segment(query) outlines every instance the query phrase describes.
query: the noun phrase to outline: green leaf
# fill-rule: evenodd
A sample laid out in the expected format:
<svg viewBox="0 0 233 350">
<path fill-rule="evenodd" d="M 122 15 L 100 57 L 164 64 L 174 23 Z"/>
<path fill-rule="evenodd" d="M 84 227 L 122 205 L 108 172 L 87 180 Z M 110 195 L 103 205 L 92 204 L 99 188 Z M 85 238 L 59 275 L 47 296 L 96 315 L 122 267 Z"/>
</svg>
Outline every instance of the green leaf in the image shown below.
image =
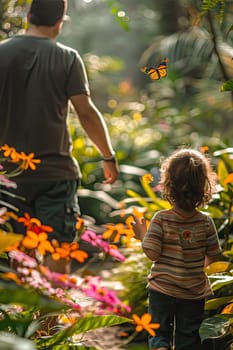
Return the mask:
<svg viewBox="0 0 233 350">
<path fill-rule="evenodd" d="M 0 349 L 5 349 L 3 350 L 10 349 L 19 349 L 36 350 L 35 343 L 34 345 L 33 341 L 16 336 L 16 335 L 9 332 L 0 332 Z"/>
<path fill-rule="evenodd" d="M 206 339 L 213 338 L 218 338 L 223 336 L 227 334 L 231 325 L 233 324 L 233 314 L 228 314 L 230 315 L 216 315 L 212 317 L 205 319 L 202 323 L 199 332 L 202 342 Z"/>
<path fill-rule="evenodd" d="M 64 311 L 64 309 L 68 309 L 68 306 L 49 297 L 38 294 L 34 289 L 24 288 L 12 282 L 0 280 L 0 304 L 17 304 L 31 306 L 35 307 L 40 310 L 43 310 L 43 313 L 47 312 L 58 311 Z"/>
<path fill-rule="evenodd" d="M 231 80 L 226 81 L 221 87 L 220 91 L 222 92 L 229 91 L 233 91 L 233 79 L 229 79 Z"/>
<path fill-rule="evenodd" d="M 118 316 L 114 315 L 105 315 L 103 316 L 95 316 L 87 317 L 79 319 L 76 323 L 57 333 L 52 336 L 48 339 L 38 339 L 36 342 L 38 349 L 49 346 L 64 343 L 66 339 L 76 334 L 84 333 L 91 330 L 99 328 L 107 327 L 124 323 L 132 321 L 125 317 Z"/>
<path fill-rule="evenodd" d="M 112 1 L 106 0 L 104 0 L 108 5 L 110 8 L 111 14 L 119 25 L 125 30 L 128 31 L 130 30 L 129 23 L 129 18 L 125 13 L 125 11 L 121 10 L 120 9 L 118 5 L 119 5 L 121 1 L 119 0 Z"/>
<path fill-rule="evenodd" d="M 233 276 L 225 275 L 219 275 L 215 276 L 211 276 L 209 277 L 212 282 L 213 279 L 217 279 L 215 281 L 211 283 L 211 286 L 213 290 L 214 291 L 218 290 L 222 287 L 233 283 Z"/>
<path fill-rule="evenodd" d="M 230 296 L 226 297 L 214 298 L 206 301 L 205 304 L 205 310 L 216 310 L 221 307 L 222 307 L 227 304 L 233 302 L 233 296 Z"/>
<path fill-rule="evenodd" d="M 215 10 L 216 12 L 215 18 L 216 17 L 221 23 L 224 17 L 225 4 L 224 0 L 203 0 L 202 3 L 202 10 L 201 14 L 202 16 L 206 14 L 208 12 L 212 10 Z"/>
<path fill-rule="evenodd" d="M 208 208 L 208 213 L 212 215 L 210 216 L 216 219 L 219 218 L 223 218 L 224 216 L 224 212 L 219 208 L 213 205 L 209 205 Z"/>
<path fill-rule="evenodd" d="M 228 147 L 230 148 L 227 148 L 215 151 L 213 154 L 215 157 L 222 156 L 226 154 L 233 154 L 233 147 Z"/>
<path fill-rule="evenodd" d="M 226 37 L 227 38 L 230 32 L 233 31 L 233 25 L 231 25 L 231 26 L 227 32 Z"/>
<path fill-rule="evenodd" d="M 218 179 L 221 185 L 225 188 L 226 186 L 224 182 L 225 179 L 228 175 L 229 174 L 226 166 L 223 160 L 220 159 L 218 163 L 217 171 L 218 177 Z"/>
<path fill-rule="evenodd" d="M 66 344 L 64 345 L 57 345 L 52 347 L 51 350 L 98 350 L 99 348 L 98 349 L 95 347 L 91 347 L 83 345 L 74 345 Z"/>
<path fill-rule="evenodd" d="M 134 191 L 129 189 L 129 190 L 126 191 L 128 196 L 132 197 L 133 198 L 143 207 L 147 207 L 148 205 L 148 198 L 143 198 L 141 195 Z"/>
<path fill-rule="evenodd" d="M 22 315 L 17 315 L 17 316 L 13 318 L 13 316 L 9 317 L 1 309 L 1 314 L 5 316 L 0 320 L 0 331 L 6 331 L 11 330 L 11 332 L 21 337 L 27 338 L 31 335 L 33 335 L 35 331 L 39 328 L 39 323 L 37 322 L 33 322 L 33 316 L 31 316 L 31 318 L 20 316 Z M 29 328 L 33 331 L 28 332 Z M 33 325 L 33 330 L 32 330 L 31 325 Z"/>
</svg>

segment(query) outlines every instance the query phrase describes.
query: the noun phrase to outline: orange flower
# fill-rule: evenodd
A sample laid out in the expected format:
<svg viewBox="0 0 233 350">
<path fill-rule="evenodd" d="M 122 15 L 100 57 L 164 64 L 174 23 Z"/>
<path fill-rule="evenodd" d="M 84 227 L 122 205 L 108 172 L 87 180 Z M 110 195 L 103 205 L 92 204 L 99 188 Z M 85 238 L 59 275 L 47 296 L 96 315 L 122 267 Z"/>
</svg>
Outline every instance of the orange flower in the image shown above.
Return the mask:
<svg viewBox="0 0 233 350">
<path fill-rule="evenodd" d="M 152 318 L 151 314 L 147 313 L 144 313 L 141 318 L 138 315 L 134 314 L 132 316 L 134 323 L 136 323 L 136 330 L 137 332 L 141 332 L 143 329 L 147 331 L 151 336 L 155 336 L 156 334 L 154 330 L 154 329 L 158 329 L 160 326 L 160 324 L 156 323 L 150 323 L 152 319 Z"/>
<path fill-rule="evenodd" d="M 78 319 L 77 317 L 73 317 L 68 315 L 69 316 L 62 314 L 64 315 L 60 315 L 59 318 L 61 323 L 66 324 L 72 324 L 77 323 Z"/>
<path fill-rule="evenodd" d="M 226 306 L 224 308 L 221 312 L 221 314 L 233 314 L 233 303 L 229 304 Z"/>
<path fill-rule="evenodd" d="M 200 149 L 201 152 L 204 153 L 208 152 L 209 148 L 208 146 L 201 146 Z"/>
<path fill-rule="evenodd" d="M 129 230 L 130 230 L 130 234 L 128 234 L 127 238 L 130 239 L 135 236 L 135 235 L 132 224 L 134 221 L 134 220 L 133 216 L 129 216 L 126 220 L 127 221 L 125 221 L 128 226 Z"/>
<path fill-rule="evenodd" d="M 83 228 L 84 226 L 84 219 L 83 219 L 80 217 L 78 217 L 76 224 L 76 229 L 79 230 Z"/>
<path fill-rule="evenodd" d="M 121 234 L 120 232 L 122 228 L 123 230 L 124 225 L 121 223 L 115 225 L 113 224 L 107 224 L 105 225 L 107 229 L 104 233 L 103 231 L 102 237 L 105 239 L 110 239 L 114 242 L 118 242 L 120 239 Z"/>
<path fill-rule="evenodd" d="M 3 218 L 6 220 L 8 220 L 10 218 L 16 221 L 18 220 L 18 217 L 14 212 L 8 211 L 7 212 L 6 211 L 2 217 Z"/>
<path fill-rule="evenodd" d="M 10 157 L 13 162 L 18 162 L 20 160 L 20 156 L 18 152 L 14 149 L 16 148 L 11 147 L 6 144 L 0 148 L 3 152 L 3 156 L 7 158 Z"/>
<path fill-rule="evenodd" d="M 128 238 L 133 237 L 133 233 L 131 227 L 128 227 L 122 223 L 117 223 L 119 224 L 107 224 L 105 225 L 107 229 L 102 235 L 102 238 L 107 239 L 109 239 L 114 242 L 118 242 L 123 234 L 125 236 Z"/>
<path fill-rule="evenodd" d="M 18 222 L 19 222 L 23 223 L 25 227 L 30 228 L 31 226 L 31 218 L 29 214 L 28 213 L 24 213 L 24 217 L 20 217 L 18 218 Z"/>
<path fill-rule="evenodd" d="M 34 170 L 36 169 L 36 165 L 34 164 L 38 164 L 42 161 L 39 159 L 35 159 L 34 157 L 34 153 L 30 153 L 27 155 L 23 152 L 21 152 L 20 155 L 21 160 L 23 161 L 21 165 L 21 168 L 25 170 L 29 169 Z"/>
<path fill-rule="evenodd" d="M 147 173 L 143 175 L 141 179 L 143 183 L 144 182 L 148 184 L 152 183 L 154 179 L 152 174 L 148 173 Z"/>
<path fill-rule="evenodd" d="M 35 170 L 36 168 L 36 164 L 40 163 L 41 162 L 39 159 L 35 159 L 34 157 L 34 153 L 30 153 L 27 155 L 23 152 L 18 153 L 15 149 L 14 147 L 11 147 L 6 144 L 1 147 L 0 148 L 1 151 L 3 151 L 3 156 L 7 158 L 11 158 L 11 161 L 15 163 L 20 162 L 21 162 L 20 168 L 24 170 L 27 170 L 29 167 L 31 170 Z"/>
<path fill-rule="evenodd" d="M 229 173 L 231 174 L 228 174 L 224 181 L 224 184 L 233 183 L 233 173 Z"/>
<path fill-rule="evenodd" d="M 29 214 L 25 212 L 24 217 L 19 217 L 17 221 L 23 223 L 26 228 L 27 226 L 27 229 L 32 231 L 35 233 L 48 232 L 48 233 L 53 232 L 53 228 L 50 226 L 46 225 L 42 225 L 41 221 L 39 219 L 35 218 L 31 218 Z"/>
<path fill-rule="evenodd" d="M 1 275 L 1 276 L 3 279 L 12 280 L 16 282 L 17 284 L 21 284 L 21 282 L 17 275 L 15 273 L 11 272 L 6 272 L 2 274 Z"/>
<path fill-rule="evenodd" d="M 121 202 L 119 202 L 120 213 L 120 217 L 122 217 L 122 219 L 125 215 L 125 203 Z"/>
<path fill-rule="evenodd" d="M 132 214 L 137 217 L 139 218 L 143 218 L 144 216 L 144 211 L 146 210 L 140 211 L 135 207 L 133 207 L 132 210 Z"/>
<path fill-rule="evenodd" d="M 22 241 L 22 244 L 25 248 L 30 249 L 37 249 L 39 253 L 43 256 L 48 252 L 53 253 L 54 251 L 54 249 L 52 245 L 48 239 L 48 235 L 44 232 L 37 234 L 35 232 L 28 230 L 27 231 L 26 235 Z"/>
<path fill-rule="evenodd" d="M 52 254 L 52 256 L 54 260 L 65 259 L 69 261 L 72 258 L 80 262 L 84 262 L 84 261 L 88 256 L 88 255 L 85 251 L 78 249 L 79 247 L 78 243 L 71 243 L 63 242 L 59 247 L 59 243 L 55 240 L 52 241 L 55 250 Z"/>
</svg>

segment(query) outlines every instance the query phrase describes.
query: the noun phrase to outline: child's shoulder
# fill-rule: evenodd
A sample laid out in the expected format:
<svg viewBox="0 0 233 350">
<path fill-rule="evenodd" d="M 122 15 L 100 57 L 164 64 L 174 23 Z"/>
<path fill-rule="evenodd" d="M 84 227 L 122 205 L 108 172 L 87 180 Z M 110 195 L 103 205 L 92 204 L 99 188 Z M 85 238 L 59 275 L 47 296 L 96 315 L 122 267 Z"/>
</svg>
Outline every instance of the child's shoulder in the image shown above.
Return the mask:
<svg viewBox="0 0 233 350">
<path fill-rule="evenodd" d="M 160 218 L 164 218 L 169 216 L 173 214 L 172 213 L 171 209 L 165 209 L 157 211 L 154 215 L 154 217 Z"/>
</svg>

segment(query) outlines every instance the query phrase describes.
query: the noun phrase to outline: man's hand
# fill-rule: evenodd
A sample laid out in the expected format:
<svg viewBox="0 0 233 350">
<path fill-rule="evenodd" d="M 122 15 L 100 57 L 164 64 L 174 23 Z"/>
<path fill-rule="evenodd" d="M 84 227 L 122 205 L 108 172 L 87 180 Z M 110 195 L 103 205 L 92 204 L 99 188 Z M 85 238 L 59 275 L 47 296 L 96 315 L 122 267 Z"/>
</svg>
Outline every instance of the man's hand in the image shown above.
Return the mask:
<svg viewBox="0 0 233 350">
<path fill-rule="evenodd" d="M 105 180 L 104 183 L 107 184 L 111 184 L 115 182 L 118 176 L 119 172 L 119 167 L 117 161 L 103 161 L 103 168 Z"/>
</svg>

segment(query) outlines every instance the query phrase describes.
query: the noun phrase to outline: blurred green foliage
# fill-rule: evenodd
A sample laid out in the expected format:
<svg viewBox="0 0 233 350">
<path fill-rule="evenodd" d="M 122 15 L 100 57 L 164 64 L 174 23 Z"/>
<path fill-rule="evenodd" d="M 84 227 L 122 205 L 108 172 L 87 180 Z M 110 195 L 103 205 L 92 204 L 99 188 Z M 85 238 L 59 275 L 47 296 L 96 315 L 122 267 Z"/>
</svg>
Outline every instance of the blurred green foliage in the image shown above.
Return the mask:
<svg viewBox="0 0 233 350">
<path fill-rule="evenodd" d="M 155 179 L 152 188 L 156 190 L 161 160 L 178 147 L 182 146 L 198 148 L 207 145 L 213 159 L 220 183 L 219 191 L 205 210 L 214 218 L 223 247 L 223 260 L 232 263 L 233 228 L 232 219 L 232 207 L 233 189 L 232 180 L 226 183 L 226 179 L 233 171 L 232 133 L 233 129 L 232 118 L 233 103 L 232 82 L 233 69 L 232 28 L 233 2 L 224 0 L 169 0 L 156 2 L 152 0 L 97 1 L 69 0 L 69 10 L 70 20 L 64 26 L 64 31 L 60 38 L 65 44 L 71 45 L 79 50 L 85 61 L 91 86 L 93 99 L 104 115 L 110 131 L 112 142 L 116 151 L 121 171 L 118 181 L 112 186 L 104 185 L 99 154 L 84 134 L 75 115 L 71 113 L 70 122 L 74 145 L 73 152 L 80 164 L 83 176 L 79 196 L 82 213 L 93 217 L 97 224 L 123 221 L 119 214 L 122 201 L 127 208 L 141 202 L 147 209 L 148 219 L 152 212 L 166 205 L 159 197 L 154 198 L 141 186 L 140 177 L 146 172 L 152 173 Z M 223 330 L 227 335 L 232 325 L 232 316 L 219 316 L 224 306 L 232 302 L 233 288 L 232 279 L 232 268 L 211 273 L 211 277 L 215 287 L 215 296 L 206 303 L 207 321 L 203 323 L 202 339 L 219 336 L 218 330 Z M 137 306 L 139 299 L 142 308 L 146 307 L 145 285 L 147 264 L 136 266 L 144 259 L 139 253 L 136 257 L 137 262 L 130 261 L 113 278 L 121 276 L 132 305 Z M 0 5 L 0 34 L 1 40 L 25 27 L 25 5 L 28 1 L 2 1 Z M 141 66 L 155 65 L 164 57 L 169 57 L 168 77 L 159 81 L 153 81 L 139 71 Z M 136 282 L 138 289 L 134 288 Z"/>
</svg>

